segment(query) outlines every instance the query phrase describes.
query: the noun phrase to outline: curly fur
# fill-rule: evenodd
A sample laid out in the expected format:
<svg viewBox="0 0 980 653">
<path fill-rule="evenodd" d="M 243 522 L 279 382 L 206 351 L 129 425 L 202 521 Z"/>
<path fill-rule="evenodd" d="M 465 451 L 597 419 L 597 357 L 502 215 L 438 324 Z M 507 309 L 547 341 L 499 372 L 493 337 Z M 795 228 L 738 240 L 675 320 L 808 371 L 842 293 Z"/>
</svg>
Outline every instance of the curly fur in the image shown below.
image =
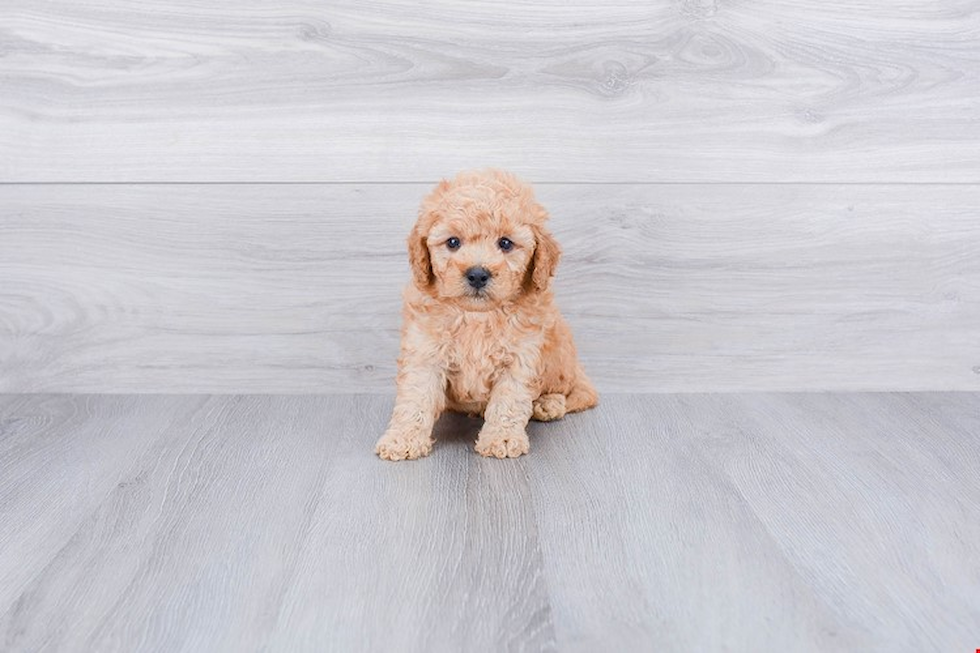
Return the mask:
<svg viewBox="0 0 980 653">
<path fill-rule="evenodd" d="M 407 241 L 413 283 L 405 290 L 396 402 L 389 426 L 376 445 L 377 455 L 388 460 L 412 459 L 427 455 L 432 449 L 432 427 L 444 409 L 485 417 L 475 449 L 484 456 L 515 457 L 528 452 L 527 420 L 553 420 L 596 405 L 598 395 L 579 364 L 570 329 L 555 305 L 550 285 L 562 251 L 545 226 L 548 214 L 536 200 L 530 187 L 508 172 L 488 170 L 462 173 L 451 181 L 442 181 L 421 203 L 418 219 Z M 475 265 L 487 269 L 492 277 L 483 292 L 476 292 L 466 281 L 466 271 Z M 502 236 L 514 242 L 510 252 L 498 247 Z M 446 245 L 450 237 L 460 238 L 461 246 L 453 251 Z"/>
</svg>

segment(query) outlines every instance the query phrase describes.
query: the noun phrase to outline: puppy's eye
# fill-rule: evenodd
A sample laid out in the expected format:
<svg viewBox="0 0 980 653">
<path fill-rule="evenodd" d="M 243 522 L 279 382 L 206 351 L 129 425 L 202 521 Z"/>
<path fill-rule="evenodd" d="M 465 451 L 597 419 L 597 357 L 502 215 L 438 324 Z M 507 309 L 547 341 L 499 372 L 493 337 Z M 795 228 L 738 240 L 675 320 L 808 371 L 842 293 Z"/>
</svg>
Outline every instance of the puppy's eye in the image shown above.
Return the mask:
<svg viewBox="0 0 980 653">
<path fill-rule="evenodd" d="M 461 244 L 459 237 L 450 237 L 446 242 L 447 247 L 452 250 L 455 250 L 459 248 Z"/>
<path fill-rule="evenodd" d="M 509 239 L 505 237 L 499 239 L 498 246 L 501 250 L 506 252 L 511 250 L 514 246 L 513 242 Z"/>
</svg>

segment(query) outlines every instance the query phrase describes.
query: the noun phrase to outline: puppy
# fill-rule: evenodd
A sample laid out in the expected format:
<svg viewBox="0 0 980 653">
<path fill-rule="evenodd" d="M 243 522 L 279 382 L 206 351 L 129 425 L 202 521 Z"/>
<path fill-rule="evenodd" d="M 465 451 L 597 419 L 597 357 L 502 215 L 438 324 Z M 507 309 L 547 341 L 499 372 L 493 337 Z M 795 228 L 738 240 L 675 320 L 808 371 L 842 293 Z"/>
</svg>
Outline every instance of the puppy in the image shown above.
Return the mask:
<svg viewBox="0 0 980 653">
<path fill-rule="evenodd" d="M 550 285 L 562 250 L 545 227 L 548 214 L 535 199 L 530 187 L 507 172 L 492 170 L 460 173 L 453 181 L 443 181 L 424 199 L 407 245 L 414 282 L 405 290 L 395 409 L 385 434 L 377 441 L 376 454 L 387 460 L 415 459 L 431 453 L 433 425 L 444 409 L 485 417 L 475 447 L 480 454 L 499 458 L 516 457 L 528 452 L 527 420 L 549 421 L 597 405 L 597 394 L 578 361 L 570 329 L 556 307 Z"/>
</svg>

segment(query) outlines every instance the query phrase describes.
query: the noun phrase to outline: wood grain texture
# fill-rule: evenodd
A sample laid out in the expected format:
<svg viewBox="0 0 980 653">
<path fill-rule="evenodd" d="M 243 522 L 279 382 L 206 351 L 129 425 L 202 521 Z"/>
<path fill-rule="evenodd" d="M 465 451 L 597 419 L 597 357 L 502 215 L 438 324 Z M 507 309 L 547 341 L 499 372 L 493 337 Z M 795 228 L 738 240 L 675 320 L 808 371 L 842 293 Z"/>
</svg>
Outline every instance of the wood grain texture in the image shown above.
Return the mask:
<svg viewBox="0 0 980 653">
<path fill-rule="evenodd" d="M 460 169 L 491 164 L 508 167 L 537 181 L 831 181 L 975 182 L 980 176 L 980 47 L 976 0 L 793 3 L 704 0 L 616 3 L 557 2 L 519 3 L 438 1 L 413 3 L 287 1 L 273 4 L 252 0 L 221 3 L 187 0 L 155 6 L 112 0 L 90 2 L 7 0 L 0 11 L 0 181 L 431 181 Z"/>
<path fill-rule="evenodd" d="M 383 432 L 393 404 L 386 399 L 362 395 L 347 416 L 346 443 L 332 457 L 337 460 L 304 533 L 305 542 L 268 645 L 275 651 L 320 651 L 327 641 L 332 651 L 554 651 L 555 640 L 532 503 L 529 496 L 526 459 L 508 467 L 480 457 L 472 450 L 480 422 L 449 414 L 438 423 L 435 432 L 440 444 L 441 461 L 419 467 L 384 462 L 374 456 L 372 440 Z M 298 397 L 293 403 L 301 411 L 306 400 Z"/>
<path fill-rule="evenodd" d="M 870 390 L 971 390 L 980 387 L 980 186 L 772 185 L 545 185 L 537 189 L 566 252 L 555 283 L 560 304 L 571 322 L 586 366 L 602 391 Z M 406 184 L 359 185 L 0 185 L 0 390 L 8 392 L 392 392 L 398 341 L 400 290 L 409 277 L 403 243 L 426 185 Z"/>
<path fill-rule="evenodd" d="M 552 425 L 536 425 L 528 462 L 555 625 L 560 650 L 888 651 L 893 650 L 940 651 L 970 649 L 980 617 L 980 486 L 975 471 L 980 460 L 980 395 L 974 394 L 840 394 L 660 395 L 607 399 L 599 411 Z"/>
<path fill-rule="evenodd" d="M 143 429 L 104 438 L 109 445 L 120 439 L 154 444 L 128 459 L 123 477 L 96 506 L 83 505 L 69 493 L 53 493 L 61 515 L 70 516 L 77 531 L 70 540 L 53 547 L 36 535 L 33 549 L 0 549 L 1 576 L 32 570 L 30 582 L 4 586 L 0 612 L 0 638 L 5 650 L 116 650 L 449 651 L 552 650 L 554 643 L 524 463 L 498 465 L 471 452 L 476 425 L 462 417 L 441 422 L 442 462 L 420 475 L 420 466 L 385 465 L 374 456 L 371 441 L 383 430 L 391 404 L 384 398 L 346 397 L 245 397 L 152 399 L 184 412 L 187 420 L 167 430 L 167 438 L 146 437 L 166 426 L 134 407 L 147 421 Z M 31 467 L 36 477 L 3 489 L 0 504 L 25 511 L 51 495 L 44 483 L 67 471 L 82 476 L 86 471 L 9 452 L 3 464 Z M 53 410 L 73 413 L 79 400 L 65 395 L 54 404 L 26 398 L 5 413 L 14 420 Z M 53 526 L 59 516 L 38 514 L 32 527 Z M 113 405 L 127 400 L 107 397 L 102 404 Z M 97 414 L 87 426 L 101 426 Z"/>
<path fill-rule="evenodd" d="M 392 401 L 378 396 L 0 396 L 0 508 L 0 643 L 5 651 L 103 650 L 314 651 L 544 651 L 644 650 L 817 651 L 970 650 L 980 614 L 980 393 L 872 394 L 607 395 L 599 408 L 552 424 L 531 424 L 531 455 L 516 461 L 484 460 L 471 451 L 479 422 L 455 415 L 440 421 L 433 456 L 414 463 L 386 463 L 373 456 L 372 443 L 384 426 Z"/>
<path fill-rule="evenodd" d="M 69 400 L 52 396 L 24 395 L 0 406 L 0 559 L 0 613 L 7 612 L 25 591 L 31 579 L 42 573 L 49 561 L 70 544 L 80 528 L 84 528 L 90 515 L 111 495 L 124 489 L 129 482 L 126 476 L 134 458 L 142 456 L 175 425 L 192 417 L 190 407 L 204 402 L 203 398 L 177 402 L 154 397 L 138 398 L 74 396 Z"/>
</svg>

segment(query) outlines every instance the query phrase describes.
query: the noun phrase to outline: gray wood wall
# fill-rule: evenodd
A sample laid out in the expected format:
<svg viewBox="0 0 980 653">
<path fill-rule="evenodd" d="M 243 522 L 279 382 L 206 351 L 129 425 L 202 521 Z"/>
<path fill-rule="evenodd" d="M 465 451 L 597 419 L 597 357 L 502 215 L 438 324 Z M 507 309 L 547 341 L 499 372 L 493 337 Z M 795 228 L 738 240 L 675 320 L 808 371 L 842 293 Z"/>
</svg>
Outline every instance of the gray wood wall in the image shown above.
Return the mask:
<svg viewBox="0 0 980 653">
<path fill-rule="evenodd" d="M 604 5 L 592 2 L 284 2 L 183 0 L 157 5 L 116 0 L 0 3 L 0 392 L 392 392 L 401 289 L 409 276 L 402 243 L 428 185 L 461 169 L 491 165 L 508 168 L 535 182 L 566 252 L 556 285 L 587 366 L 602 391 L 979 389 L 980 381 L 980 1 L 797 3 L 685 0 Z"/>
</svg>

